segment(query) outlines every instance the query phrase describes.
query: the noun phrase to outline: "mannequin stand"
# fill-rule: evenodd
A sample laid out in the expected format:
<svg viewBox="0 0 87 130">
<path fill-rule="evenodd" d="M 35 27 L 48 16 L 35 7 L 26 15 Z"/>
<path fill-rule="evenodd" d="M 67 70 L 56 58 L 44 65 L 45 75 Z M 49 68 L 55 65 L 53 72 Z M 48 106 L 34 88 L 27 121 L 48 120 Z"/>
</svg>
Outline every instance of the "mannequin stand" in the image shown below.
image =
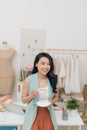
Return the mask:
<svg viewBox="0 0 87 130">
<path fill-rule="evenodd" d="M 81 117 L 83 121 L 87 121 L 86 109 L 87 107 L 87 85 L 84 85 L 83 93 L 84 99 L 85 100 L 81 102 L 84 104 L 84 108 L 83 113 Z"/>
<path fill-rule="evenodd" d="M 83 113 L 81 117 L 83 121 L 87 121 L 86 109 L 87 105 L 87 101 L 85 101 L 84 105 L 84 109 Z"/>
</svg>

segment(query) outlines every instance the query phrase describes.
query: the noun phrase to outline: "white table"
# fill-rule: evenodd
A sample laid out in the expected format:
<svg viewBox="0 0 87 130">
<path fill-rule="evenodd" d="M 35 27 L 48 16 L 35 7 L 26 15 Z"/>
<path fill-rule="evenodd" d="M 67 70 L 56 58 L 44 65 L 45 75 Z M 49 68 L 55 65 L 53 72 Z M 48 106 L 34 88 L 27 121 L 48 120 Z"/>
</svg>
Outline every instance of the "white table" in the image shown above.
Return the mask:
<svg viewBox="0 0 87 130">
<path fill-rule="evenodd" d="M 62 120 L 62 111 L 55 111 L 57 122 L 59 127 L 60 126 L 68 126 L 68 130 L 70 130 L 70 127 L 73 126 L 78 126 L 79 130 L 81 130 L 81 126 L 84 125 L 84 124 L 78 112 L 77 112 L 75 116 L 70 116 L 69 114 L 68 119 L 69 120 Z"/>
<path fill-rule="evenodd" d="M 23 115 L 15 114 L 17 113 L 7 112 L 0 112 L 0 126 L 17 126 L 18 130 L 20 130 L 20 128 L 23 124 L 24 120 L 24 116 Z"/>
<path fill-rule="evenodd" d="M 17 113 L 7 112 L 0 112 L 0 126 L 17 126 L 18 130 L 20 130 L 20 129 L 23 124 L 24 120 L 24 116 L 23 115 L 15 114 Z M 79 130 L 81 130 L 81 126 L 84 125 L 84 124 L 81 118 L 80 117 L 79 113 L 75 114 L 77 115 L 73 117 L 73 116 L 68 118 L 68 120 L 62 120 L 62 112 L 60 111 L 55 111 L 57 122 L 59 127 L 60 126 L 68 126 L 68 130 L 70 130 L 70 127 L 73 126 L 78 126 L 79 128 Z"/>
</svg>

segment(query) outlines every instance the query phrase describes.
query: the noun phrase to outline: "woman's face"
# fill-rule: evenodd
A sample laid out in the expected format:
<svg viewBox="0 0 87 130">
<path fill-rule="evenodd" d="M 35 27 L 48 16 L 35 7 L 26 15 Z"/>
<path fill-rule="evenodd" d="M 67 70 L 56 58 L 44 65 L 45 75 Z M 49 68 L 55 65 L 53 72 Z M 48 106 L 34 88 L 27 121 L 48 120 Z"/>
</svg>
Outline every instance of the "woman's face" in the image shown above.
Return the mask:
<svg viewBox="0 0 87 130">
<path fill-rule="evenodd" d="M 36 63 L 36 66 L 38 70 L 38 72 L 44 75 L 48 75 L 47 74 L 50 70 L 51 66 L 50 68 L 50 63 L 48 58 L 44 57 L 43 57 L 39 59 L 38 63 Z"/>
</svg>

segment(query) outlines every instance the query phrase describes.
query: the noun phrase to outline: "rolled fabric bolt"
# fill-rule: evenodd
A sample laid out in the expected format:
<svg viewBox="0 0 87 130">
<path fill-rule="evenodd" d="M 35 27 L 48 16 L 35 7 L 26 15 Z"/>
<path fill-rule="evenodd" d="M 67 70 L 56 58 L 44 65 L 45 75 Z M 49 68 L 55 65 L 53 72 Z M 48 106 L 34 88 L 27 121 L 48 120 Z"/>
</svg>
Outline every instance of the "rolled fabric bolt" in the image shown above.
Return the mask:
<svg viewBox="0 0 87 130">
<path fill-rule="evenodd" d="M 0 101 L 3 102 L 10 98 L 10 95 L 7 95 L 0 97 Z"/>
</svg>

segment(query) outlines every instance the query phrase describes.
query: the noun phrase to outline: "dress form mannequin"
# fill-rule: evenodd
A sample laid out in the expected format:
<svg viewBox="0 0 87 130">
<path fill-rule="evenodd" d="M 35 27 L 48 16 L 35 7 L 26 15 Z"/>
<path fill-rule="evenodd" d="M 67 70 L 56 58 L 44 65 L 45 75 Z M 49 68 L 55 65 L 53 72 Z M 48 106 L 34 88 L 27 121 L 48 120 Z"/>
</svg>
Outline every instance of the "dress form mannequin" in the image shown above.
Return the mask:
<svg viewBox="0 0 87 130">
<path fill-rule="evenodd" d="M 15 74 L 14 69 L 12 63 L 12 61 L 16 52 L 14 49 L 9 47 L 7 43 L 8 42 L 2 42 L 2 44 L 0 44 L 0 96 L 8 95 L 12 95 L 13 90 L 15 82 Z"/>
</svg>

